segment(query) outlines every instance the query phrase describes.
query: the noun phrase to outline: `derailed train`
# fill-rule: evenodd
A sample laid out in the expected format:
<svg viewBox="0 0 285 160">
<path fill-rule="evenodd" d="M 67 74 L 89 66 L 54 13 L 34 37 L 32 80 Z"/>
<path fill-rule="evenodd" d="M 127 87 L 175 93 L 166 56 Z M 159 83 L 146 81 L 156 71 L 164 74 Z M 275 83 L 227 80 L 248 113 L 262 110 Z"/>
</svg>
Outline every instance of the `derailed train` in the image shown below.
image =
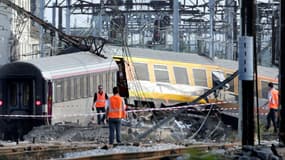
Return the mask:
<svg viewBox="0 0 285 160">
<path fill-rule="evenodd" d="M 26 61 L 20 61 L 4 65 L 0 70 L 0 132 L 1 138 L 8 139 L 15 137 L 23 138 L 23 135 L 29 131 L 35 126 L 47 124 L 53 124 L 65 122 L 73 122 L 85 125 L 90 121 L 91 115 L 91 107 L 94 93 L 98 85 L 102 84 L 106 92 L 111 96 L 112 86 L 118 86 L 120 90 L 120 94 L 126 99 L 127 104 L 135 106 L 160 107 L 161 103 L 168 104 L 179 102 L 191 101 L 200 95 L 230 74 L 234 72 L 237 68 L 236 62 L 224 60 L 211 60 L 205 57 L 193 54 L 178 53 L 145 49 L 131 48 L 130 52 L 132 56 L 115 56 L 111 53 L 106 60 L 86 52 L 82 52 L 64 55 L 42 58 Z M 277 69 L 267 68 L 263 67 L 260 73 L 260 77 L 259 81 L 261 96 L 266 96 L 266 92 L 263 86 L 269 81 L 277 82 L 276 77 Z M 230 83 L 229 91 L 234 95 L 237 95 L 237 78 Z M 200 101 L 200 103 L 205 103 L 205 101 Z"/>
</svg>

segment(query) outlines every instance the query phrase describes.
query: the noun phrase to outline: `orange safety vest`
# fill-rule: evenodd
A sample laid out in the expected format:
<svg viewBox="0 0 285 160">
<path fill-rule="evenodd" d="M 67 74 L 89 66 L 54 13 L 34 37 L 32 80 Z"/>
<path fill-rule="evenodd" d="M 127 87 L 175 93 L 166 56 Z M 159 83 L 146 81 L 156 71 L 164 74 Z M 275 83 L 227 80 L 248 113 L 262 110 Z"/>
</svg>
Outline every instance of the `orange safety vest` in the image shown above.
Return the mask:
<svg viewBox="0 0 285 160">
<path fill-rule="evenodd" d="M 123 114 L 124 110 L 122 105 L 122 101 L 123 102 L 121 97 L 119 95 L 115 95 L 109 98 L 109 103 L 110 103 L 109 105 L 108 118 L 123 118 Z"/>
<path fill-rule="evenodd" d="M 105 93 L 104 92 L 101 94 L 97 93 L 97 97 L 95 106 L 97 107 L 95 108 L 101 108 L 105 107 L 106 103 Z"/>
<path fill-rule="evenodd" d="M 279 93 L 276 89 L 272 89 L 270 92 L 271 96 L 271 98 L 269 102 L 269 108 L 272 109 L 278 109 L 279 103 L 279 99 L 278 95 L 279 97 Z"/>
</svg>

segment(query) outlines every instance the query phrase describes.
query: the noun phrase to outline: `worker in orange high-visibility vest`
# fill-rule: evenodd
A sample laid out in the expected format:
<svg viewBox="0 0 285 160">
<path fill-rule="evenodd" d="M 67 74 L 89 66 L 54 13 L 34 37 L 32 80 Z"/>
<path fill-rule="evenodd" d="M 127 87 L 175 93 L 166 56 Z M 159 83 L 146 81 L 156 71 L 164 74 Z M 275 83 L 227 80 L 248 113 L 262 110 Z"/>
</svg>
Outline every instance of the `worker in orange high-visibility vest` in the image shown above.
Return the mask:
<svg viewBox="0 0 285 160">
<path fill-rule="evenodd" d="M 120 134 L 121 123 L 121 119 L 124 118 L 125 106 L 125 104 L 123 98 L 119 96 L 119 91 L 118 87 L 114 87 L 113 90 L 113 97 L 112 95 L 109 99 L 109 105 L 107 108 L 107 117 L 109 124 L 109 144 L 111 144 L 111 146 L 114 142 L 114 137 L 116 131 L 116 140 L 119 145 L 121 143 Z"/>
<path fill-rule="evenodd" d="M 269 89 L 268 94 L 268 99 L 266 103 L 263 106 L 267 105 L 269 109 L 269 111 L 267 115 L 267 121 L 266 130 L 268 130 L 269 129 L 271 125 L 271 121 L 273 122 L 274 130 L 275 134 L 277 131 L 277 125 L 276 118 L 276 114 L 278 110 L 279 104 L 279 94 L 278 90 L 275 89 L 272 82 L 269 82 L 268 85 Z"/>
<path fill-rule="evenodd" d="M 93 104 L 92 107 L 93 112 L 95 107 L 96 108 L 97 114 L 97 121 L 98 125 L 106 123 L 105 122 L 105 115 L 106 109 L 105 109 L 107 105 L 108 101 L 108 95 L 103 91 L 103 87 L 104 86 L 100 85 L 98 87 L 98 92 L 94 94 Z"/>
</svg>

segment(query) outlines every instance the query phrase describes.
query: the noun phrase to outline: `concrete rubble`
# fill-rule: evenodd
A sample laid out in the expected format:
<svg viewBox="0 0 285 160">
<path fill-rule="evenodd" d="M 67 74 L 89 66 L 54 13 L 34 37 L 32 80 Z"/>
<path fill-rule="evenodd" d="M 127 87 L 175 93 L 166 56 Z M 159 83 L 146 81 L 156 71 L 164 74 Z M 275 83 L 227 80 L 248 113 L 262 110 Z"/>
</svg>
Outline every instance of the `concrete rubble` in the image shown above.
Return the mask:
<svg viewBox="0 0 285 160">
<path fill-rule="evenodd" d="M 188 116 L 187 113 L 174 119 L 160 127 L 144 139 L 139 141 L 142 143 L 147 143 L 151 142 L 158 143 L 166 143 L 181 144 L 190 143 L 194 141 L 213 142 L 221 142 L 232 141 L 237 137 L 234 137 L 235 133 L 229 126 L 223 124 L 215 115 L 205 118 L 205 116 L 195 117 Z M 108 125 L 103 125 L 91 124 L 87 126 L 80 126 L 77 124 L 69 123 L 71 124 L 60 124 L 49 126 L 44 126 L 36 127 L 26 135 L 23 137 L 27 141 L 43 142 L 54 141 L 70 142 L 79 141 L 91 141 L 100 144 L 108 144 Z M 124 143 L 132 143 L 138 141 L 137 137 L 145 131 L 150 128 L 162 118 L 167 113 L 161 114 L 156 113 L 154 114 L 150 113 L 141 113 L 134 115 L 130 115 L 127 119 L 123 120 L 121 129 L 122 135 L 122 139 Z"/>
</svg>

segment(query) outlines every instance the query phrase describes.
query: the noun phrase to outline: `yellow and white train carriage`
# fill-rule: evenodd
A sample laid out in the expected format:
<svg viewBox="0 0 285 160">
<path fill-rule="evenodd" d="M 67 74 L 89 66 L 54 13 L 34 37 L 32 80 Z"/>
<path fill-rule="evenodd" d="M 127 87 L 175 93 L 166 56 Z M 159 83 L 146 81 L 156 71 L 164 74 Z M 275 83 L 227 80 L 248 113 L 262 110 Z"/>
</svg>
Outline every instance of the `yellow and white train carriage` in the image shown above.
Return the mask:
<svg viewBox="0 0 285 160">
<path fill-rule="evenodd" d="M 201 95 L 215 84 L 214 81 L 217 80 L 220 82 L 225 79 L 223 71 L 215 62 L 205 57 L 194 54 L 179 53 L 163 51 L 157 51 L 146 49 L 131 48 L 131 57 L 116 56 L 115 59 L 122 59 L 125 61 L 125 65 L 131 103 L 134 101 L 135 105 L 141 104 L 142 105 L 154 106 L 159 107 L 161 103 L 170 104 L 181 102 L 190 102 Z M 201 100 L 200 103 L 205 103 L 205 100 Z"/>
<path fill-rule="evenodd" d="M 125 67 L 128 85 L 130 103 L 152 106 L 160 107 L 161 103 L 168 104 L 180 102 L 190 102 L 218 83 L 222 81 L 227 77 L 231 75 L 238 70 L 238 62 L 236 61 L 216 59 L 212 60 L 206 57 L 195 54 L 170 52 L 168 51 L 160 51 L 148 49 L 134 48 L 129 48 L 131 56 L 115 56 L 115 58 L 125 62 Z M 276 86 L 278 82 L 277 76 L 279 72 L 277 68 L 258 66 L 258 92 L 259 98 L 267 98 L 267 85 L 269 81 L 273 82 Z M 218 97 L 211 95 L 208 100 L 212 102 L 218 100 L 215 98 L 220 98 L 220 100 L 237 100 L 238 92 L 238 76 L 224 87 L 223 95 Z M 204 103 L 207 101 L 203 100 L 199 103 Z"/>
</svg>

